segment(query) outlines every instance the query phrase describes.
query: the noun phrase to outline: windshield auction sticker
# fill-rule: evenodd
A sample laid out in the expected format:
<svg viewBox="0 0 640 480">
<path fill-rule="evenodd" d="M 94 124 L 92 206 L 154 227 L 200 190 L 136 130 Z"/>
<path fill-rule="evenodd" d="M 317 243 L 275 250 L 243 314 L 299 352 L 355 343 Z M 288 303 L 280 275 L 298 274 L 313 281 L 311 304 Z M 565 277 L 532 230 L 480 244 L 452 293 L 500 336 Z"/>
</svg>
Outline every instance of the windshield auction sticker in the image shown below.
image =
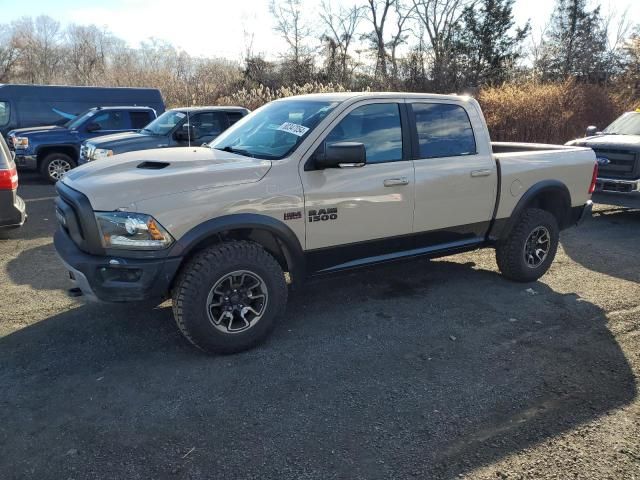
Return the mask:
<svg viewBox="0 0 640 480">
<path fill-rule="evenodd" d="M 300 137 L 304 135 L 310 129 L 302 125 L 297 124 L 289 122 L 285 122 L 276 129 L 278 130 L 287 132 L 295 135 Z"/>
</svg>

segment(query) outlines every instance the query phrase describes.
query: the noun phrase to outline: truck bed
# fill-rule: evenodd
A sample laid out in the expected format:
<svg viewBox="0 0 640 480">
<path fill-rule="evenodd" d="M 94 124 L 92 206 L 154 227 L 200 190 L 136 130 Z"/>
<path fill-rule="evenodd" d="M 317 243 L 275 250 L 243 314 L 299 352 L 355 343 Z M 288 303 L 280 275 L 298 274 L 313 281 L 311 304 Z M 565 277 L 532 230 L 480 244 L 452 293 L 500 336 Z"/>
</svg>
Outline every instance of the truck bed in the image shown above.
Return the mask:
<svg viewBox="0 0 640 480">
<path fill-rule="evenodd" d="M 521 143 L 493 142 L 491 146 L 500 169 L 501 179 L 498 208 L 496 215 L 497 220 L 507 218 L 511 215 L 519 200 L 530 187 L 543 182 L 564 184 L 571 193 L 571 206 L 575 207 L 586 204 L 590 197 L 588 190 L 592 180 L 593 170 L 596 160 L 593 149 L 587 148 L 553 145 Z"/>
</svg>

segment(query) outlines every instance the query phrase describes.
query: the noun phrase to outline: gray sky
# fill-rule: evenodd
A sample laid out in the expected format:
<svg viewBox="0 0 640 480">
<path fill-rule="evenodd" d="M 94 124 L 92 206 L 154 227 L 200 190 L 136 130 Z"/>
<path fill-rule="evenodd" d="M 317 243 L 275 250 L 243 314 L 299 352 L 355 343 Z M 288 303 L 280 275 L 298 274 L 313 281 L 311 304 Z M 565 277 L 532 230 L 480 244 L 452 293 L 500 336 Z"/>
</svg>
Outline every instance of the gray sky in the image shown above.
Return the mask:
<svg viewBox="0 0 640 480">
<path fill-rule="evenodd" d="M 0 0 L 0 24 L 24 16 L 36 16 L 43 13 L 65 23 L 70 22 L 103 26 L 133 46 L 150 37 L 166 40 L 195 56 L 224 57 L 239 61 L 252 36 L 254 53 L 262 53 L 269 57 L 284 49 L 284 45 L 273 30 L 273 22 L 268 10 L 268 0 L 97 0 L 31 0 L 21 3 L 14 0 Z M 538 35 L 548 20 L 553 9 L 554 0 L 516 0 L 515 6 L 516 18 L 519 25 L 531 19 L 534 30 L 534 35 Z M 640 22 L 640 0 L 604 0 L 602 4 L 604 13 L 614 12 L 619 16 L 627 10 L 627 18 Z M 320 0 L 304 0 L 306 18 L 312 21 L 318 18 L 317 13 Z M 334 5 L 364 4 L 364 0 L 333 0 Z"/>
</svg>

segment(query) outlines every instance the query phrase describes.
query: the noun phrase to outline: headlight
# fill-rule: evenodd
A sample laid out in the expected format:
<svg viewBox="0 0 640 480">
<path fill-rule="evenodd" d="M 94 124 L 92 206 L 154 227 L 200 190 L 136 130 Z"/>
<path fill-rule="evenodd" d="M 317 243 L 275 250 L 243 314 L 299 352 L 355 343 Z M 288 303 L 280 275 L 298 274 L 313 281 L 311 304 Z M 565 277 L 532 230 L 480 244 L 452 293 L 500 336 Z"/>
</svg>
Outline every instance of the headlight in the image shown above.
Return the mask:
<svg viewBox="0 0 640 480">
<path fill-rule="evenodd" d="M 26 137 L 13 137 L 13 144 L 15 149 L 27 149 L 29 146 L 29 139 Z"/>
<path fill-rule="evenodd" d="M 97 160 L 113 156 L 113 151 L 108 149 L 104 149 L 96 148 L 93 152 L 92 158 L 96 160 Z"/>
<path fill-rule="evenodd" d="M 152 216 L 144 214 L 127 212 L 96 212 L 95 216 L 101 233 L 102 243 L 105 248 L 152 250 L 164 249 L 173 243 L 173 238 Z"/>
</svg>

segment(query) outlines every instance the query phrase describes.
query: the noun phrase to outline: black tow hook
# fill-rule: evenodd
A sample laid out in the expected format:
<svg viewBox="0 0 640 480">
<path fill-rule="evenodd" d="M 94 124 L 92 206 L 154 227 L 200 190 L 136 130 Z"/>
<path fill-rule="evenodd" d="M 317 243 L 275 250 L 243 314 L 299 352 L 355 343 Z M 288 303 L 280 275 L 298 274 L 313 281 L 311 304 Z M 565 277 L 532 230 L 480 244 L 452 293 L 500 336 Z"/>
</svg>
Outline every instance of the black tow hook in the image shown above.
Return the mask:
<svg viewBox="0 0 640 480">
<path fill-rule="evenodd" d="M 75 288 L 70 288 L 68 289 L 67 294 L 71 297 L 79 297 L 83 295 L 83 293 L 81 289 L 77 287 L 73 287 Z"/>
</svg>

